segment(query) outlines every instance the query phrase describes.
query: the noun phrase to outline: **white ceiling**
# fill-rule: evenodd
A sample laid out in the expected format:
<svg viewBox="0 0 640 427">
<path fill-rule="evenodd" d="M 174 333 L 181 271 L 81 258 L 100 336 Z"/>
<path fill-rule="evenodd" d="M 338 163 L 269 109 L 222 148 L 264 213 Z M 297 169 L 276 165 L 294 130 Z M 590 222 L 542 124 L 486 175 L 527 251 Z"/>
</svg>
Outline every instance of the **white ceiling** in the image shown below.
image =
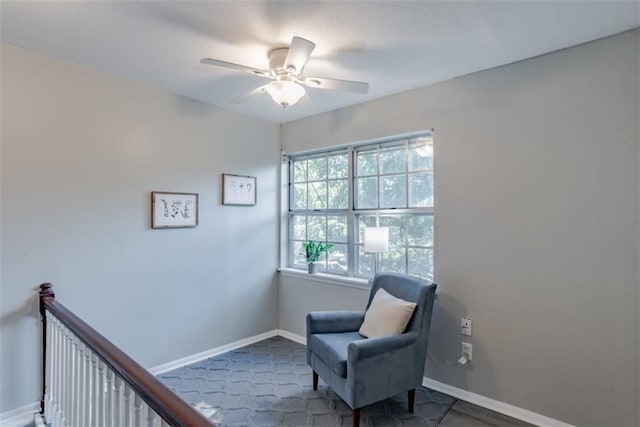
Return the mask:
<svg viewBox="0 0 640 427">
<path fill-rule="evenodd" d="M 287 1 L 206 1 L 200 2 L 166 1 L 4 1 L 0 3 L 2 41 L 88 66 L 118 76 L 277 123 L 297 119 L 538 55 L 640 27 L 640 1 L 386 1 L 367 2 Z M 305 75 L 370 82 L 370 93 L 362 95 L 312 88 L 299 104 L 283 109 L 274 103 L 267 94 L 255 94 L 239 102 L 235 98 L 269 81 L 255 75 L 199 64 L 201 58 L 210 57 L 268 70 L 267 52 L 275 48 L 288 46 L 293 35 L 309 39 L 317 45 L 305 69 Z"/>
</svg>

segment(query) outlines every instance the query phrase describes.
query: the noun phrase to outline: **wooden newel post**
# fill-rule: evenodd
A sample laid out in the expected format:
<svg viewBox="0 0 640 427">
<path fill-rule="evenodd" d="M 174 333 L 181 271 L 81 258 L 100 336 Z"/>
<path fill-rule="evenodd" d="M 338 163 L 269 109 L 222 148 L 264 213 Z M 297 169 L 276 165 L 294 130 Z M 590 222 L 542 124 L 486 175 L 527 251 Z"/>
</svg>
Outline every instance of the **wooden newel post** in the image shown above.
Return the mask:
<svg viewBox="0 0 640 427">
<path fill-rule="evenodd" d="M 45 311 L 44 304 L 44 300 L 48 298 L 55 298 L 55 295 L 53 291 L 52 284 L 50 283 L 44 283 L 40 285 L 39 298 L 40 296 L 40 313 L 44 316 Z"/>
<path fill-rule="evenodd" d="M 39 307 L 42 323 L 42 342 L 43 346 L 42 359 L 42 394 L 40 404 L 41 408 L 40 409 L 41 414 L 44 415 L 45 411 L 45 407 L 46 387 L 47 387 L 46 380 L 47 341 L 47 329 L 46 312 L 45 301 L 51 299 L 51 300 L 55 298 L 51 283 L 44 283 L 40 285 L 39 298 Z"/>
</svg>

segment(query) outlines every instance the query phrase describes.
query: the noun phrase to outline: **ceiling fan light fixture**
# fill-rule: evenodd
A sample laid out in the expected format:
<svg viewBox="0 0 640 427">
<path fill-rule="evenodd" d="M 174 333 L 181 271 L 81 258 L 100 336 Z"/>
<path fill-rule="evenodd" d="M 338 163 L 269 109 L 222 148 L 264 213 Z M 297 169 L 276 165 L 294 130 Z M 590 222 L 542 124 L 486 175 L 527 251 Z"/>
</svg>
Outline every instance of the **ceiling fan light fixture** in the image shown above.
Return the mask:
<svg viewBox="0 0 640 427">
<path fill-rule="evenodd" d="M 295 82 L 287 80 L 278 80 L 270 83 L 266 86 L 266 90 L 274 101 L 275 102 L 285 108 L 298 102 L 305 94 L 305 89 L 299 84 Z"/>
</svg>

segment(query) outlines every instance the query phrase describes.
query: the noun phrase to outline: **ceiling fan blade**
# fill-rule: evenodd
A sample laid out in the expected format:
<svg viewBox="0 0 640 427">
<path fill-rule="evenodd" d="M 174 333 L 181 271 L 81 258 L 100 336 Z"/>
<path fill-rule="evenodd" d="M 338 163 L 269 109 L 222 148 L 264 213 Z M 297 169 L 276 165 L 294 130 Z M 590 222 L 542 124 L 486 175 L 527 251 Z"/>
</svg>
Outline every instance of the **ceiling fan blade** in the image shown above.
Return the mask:
<svg viewBox="0 0 640 427">
<path fill-rule="evenodd" d="M 266 92 L 266 88 L 269 84 L 266 84 L 243 94 L 230 100 L 229 102 L 235 104 L 242 103 L 247 101 L 252 97 L 255 95 L 261 94 Z"/>
<path fill-rule="evenodd" d="M 304 85 L 314 88 L 337 90 L 362 94 L 367 94 L 369 89 L 369 84 L 364 82 L 343 80 L 337 79 L 324 78 L 308 77 L 301 81 Z"/>
<path fill-rule="evenodd" d="M 264 77 L 270 77 L 270 72 L 242 65 L 228 62 L 215 59 L 211 58 L 204 58 L 199 61 L 203 64 L 210 65 L 232 69 L 249 72 L 256 75 Z"/>
<path fill-rule="evenodd" d="M 283 66 L 285 70 L 291 72 L 296 75 L 300 75 L 302 72 L 308 60 L 311 53 L 315 47 L 315 43 L 300 37 L 294 36 L 291 43 Z"/>
</svg>

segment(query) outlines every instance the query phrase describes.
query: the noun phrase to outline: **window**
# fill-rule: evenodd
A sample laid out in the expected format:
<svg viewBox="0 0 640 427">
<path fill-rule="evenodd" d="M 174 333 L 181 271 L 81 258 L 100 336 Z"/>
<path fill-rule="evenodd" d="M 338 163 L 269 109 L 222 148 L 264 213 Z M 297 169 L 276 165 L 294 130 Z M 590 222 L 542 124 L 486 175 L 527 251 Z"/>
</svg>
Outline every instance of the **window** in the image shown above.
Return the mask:
<svg viewBox="0 0 640 427">
<path fill-rule="evenodd" d="M 290 157 L 289 184 L 289 267 L 306 268 L 303 245 L 308 240 L 320 241 L 334 244 L 329 252 L 324 254 L 319 267 L 322 272 L 361 277 L 373 277 L 376 255 L 380 270 L 405 273 L 433 281 L 433 217 L 434 195 L 433 168 L 433 137 L 430 132 L 410 138 L 374 143 L 308 155 Z M 365 227 L 389 227 L 389 251 L 379 255 L 364 252 L 363 236 Z"/>
</svg>

